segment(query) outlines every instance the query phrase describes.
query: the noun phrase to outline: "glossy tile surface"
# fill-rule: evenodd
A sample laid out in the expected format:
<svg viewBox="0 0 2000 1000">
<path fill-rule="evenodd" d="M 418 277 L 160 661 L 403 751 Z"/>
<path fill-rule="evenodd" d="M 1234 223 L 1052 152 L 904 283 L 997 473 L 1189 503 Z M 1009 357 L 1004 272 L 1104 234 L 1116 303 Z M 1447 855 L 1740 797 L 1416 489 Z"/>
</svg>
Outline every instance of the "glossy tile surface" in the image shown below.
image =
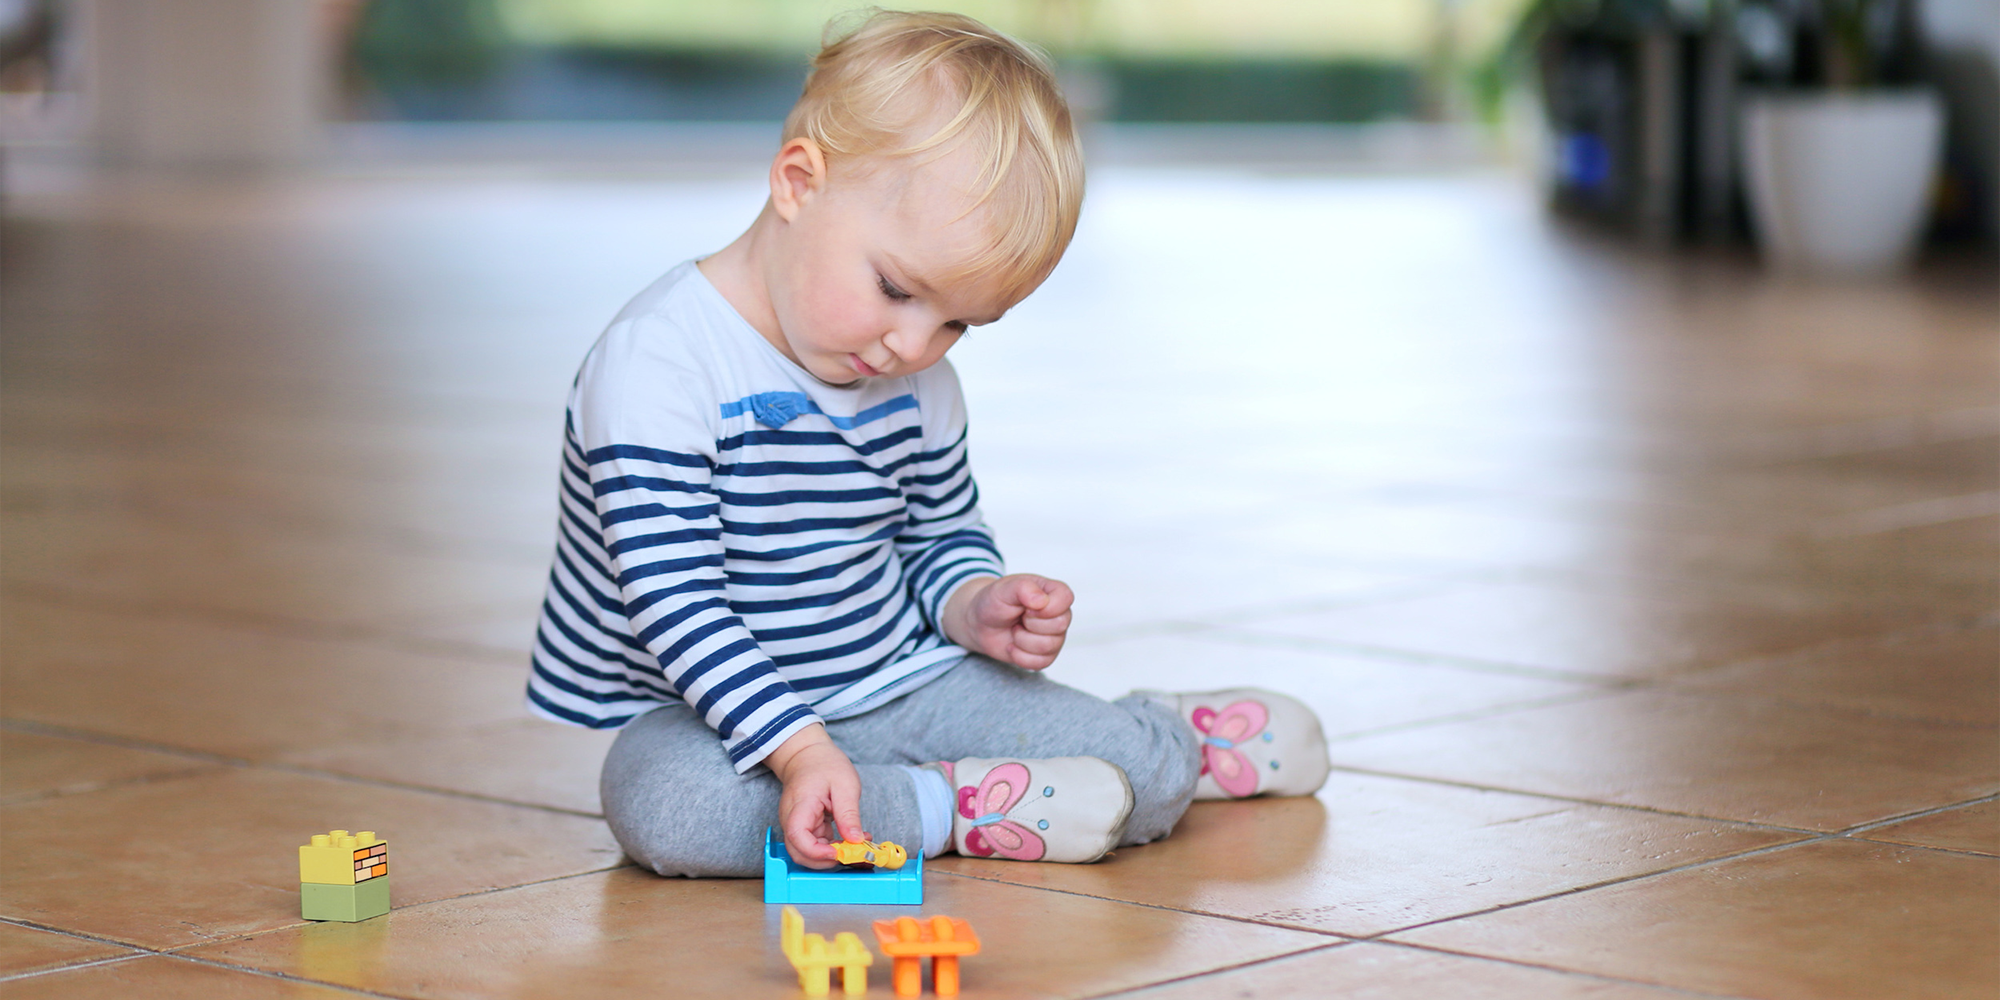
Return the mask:
<svg viewBox="0 0 2000 1000">
<path fill-rule="evenodd" d="M 133 950 L 112 944 L 0 921 L 0 977 L 30 974 L 80 963 L 136 954 Z"/>
<path fill-rule="evenodd" d="M 788 997 L 798 995 L 797 977 L 776 949 L 778 909 L 762 906 L 758 880 L 665 880 L 630 868 L 396 911 L 379 924 L 305 926 L 189 950 L 189 955 L 405 996 L 464 997 L 503 995 L 631 995 L 668 987 L 686 996 Z M 980 881 L 939 876 L 927 881 L 924 913 L 964 914 L 981 938 L 982 954 L 962 962 L 963 996 L 1094 996 L 1144 983 L 1316 947 L 1327 939 L 1316 935 Z M 814 907 L 806 910 L 807 931 L 859 930 L 870 940 L 865 921 L 908 912 L 904 907 Z M 879 956 L 870 980 L 882 992 L 884 964 Z M 351 963 L 336 971 L 327 962 Z"/>
<path fill-rule="evenodd" d="M 1084 868 L 938 858 L 926 909 L 971 919 L 989 946 L 966 966 L 966 996 L 1241 996 L 1664 997 L 1677 987 L 1725 997 L 2000 995 L 1990 953 L 2000 749 L 1994 618 L 2000 595 L 2000 293 L 1989 259 L 1942 258 L 1893 283 L 1814 285 L 1773 280 L 1734 252 L 1655 254 L 1548 221 L 1531 186 L 1507 175 L 1343 176 L 1099 169 L 1071 252 L 1041 291 L 954 348 L 983 506 L 1013 569 L 1065 578 L 1078 592 L 1074 633 L 1053 676 L 1098 694 L 1256 685 L 1297 693 L 1318 711 L 1344 765 L 1317 799 L 1199 805 L 1171 838 Z M 0 919 L 0 993 L 12 997 L 618 997 L 798 996 L 755 881 L 665 881 L 625 867 L 598 813 L 596 770 L 611 737 L 527 718 L 521 688 L 553 535 L 563 404 L 579 359 L 625 301 L 673 263 L 726 244 L 766 198 L 761 165 L 549 174 L 497 164 L 228 179 L 38 175 L 10 159 L 0 254 Z M 394 844 L 394 912 L 355 926 L 298 920 L 295 846 L 329 827 L 378 829 Z M 1475 957 L 1343 937 L 1407 930 Z M 808 912 L 812 930 L 859 929 L 867 912 Z"/>
<path fill-rule="evenodd" d="M 535 718 L 519 718 L 435 735 L 341 743 L 284 754 L 280 760 L 340 774 L 469 793 L 509 801 L 600 816 L 597 779 L 606 752 L 616 735 L 615 731 L 586 730 Z"/>
<path fill-rule="evenodd" d="M 933 862 L 936 869 L 1069 892 L 1350 935 L 1370 935 L 1797 839 L 1792 834 L 1523 796 L 1335 772 L 1317 798 L 1203 803 L 1194 806 L 1167 840 L 1119 850 L 1110 861 L 1088 866 L 1027 865 L 995 860 L 946 857 Z"/>
<path fill-rule="evenodd" d="M 213 761 L 97 742 L 18 731 L 0 731 L 0 802 L 31 797 L 86 792 L 109 785 L 166 778 L 223 766 Z"/>
<path fill-rule="evenodd" d="M 1398 939 L 1724 995 L 1774 998 L 1900 998 L 1946 1000 L 1990 994 L 2000 957 L 2000 868 L 1991 859 L 1860 841 L 1829 841 L 1730 861 L 1399 934 Z"/>
<path fill-rule="evenodd" d="M 1229 685 L 1278 689 L 1305 702 L 1319 717 L 1328 739 L 1341 740 L 1380 730 L 1597 693 L 1601 687 L 1553 679 L 1287 646 L 1199 630 L 1102 642 L 1082 642 L 1066 649 L 1049 676 L 1102 697 L 1118 698 L 1134 690 L 1200 691 Z"/>
<path fill-rule="evenodd" d="M 1752 694 L 1689 695 L 1665 690 L 1623 693 L 1333 744 L 1332 759 L 1339 765 L 1734 820 L 1831 831 L 2000 792 L 2000 761 L 1992 728 L 1807 705 Z"/>
<path fill-rule="evenodd" d="M 297 847 L 315 833 L 331 829 L 374 830 L 391 844 L 393 904 L 399 906 L 608 867 L 619 862 L 620 854 L 600 821 L 544 811 L 268 770 L 233 770 L 0 807 L 0 837 L 8 846 L 0 861 L 0 916 L 91 934 L 156 949 L 299 922 Z"/>
<path fill-rule="evenodd" d="M 1872 840 L 2000 856 L 2000 802 L 1988 801 L 1941 811 L 1873 829 L 1858 836 Z"/>
<path fill-rule="evenodd" d="M 1259 1000 L 1315 996 L 1340 997 L 1346 1000 L 1398 1000 L 1415 997 L 1449 997 L 1455 1000 L 1495 1000 L 1531 997 L 1552 1000 L 1667 1000 L 1688 995 L 1676 990 L 1476 958 L 1383 944 L 1353 943 L 1123 994 L 1133 1000 L 1174 1000 L 1227 997 L 1236 1000 Z"/>
<path fill-rule="evenodd" d="M 23 1000 L 116 1000 L 142 995 L 159 1000 L 342 1000 L 356 996 L 353 992 L 319 984 L 298 982 L 161 956 L 151 956 L 6 982 L 4 989 L 8 997 Z"/>
<path fill-rule="evenodd" d="M 1756 655 L 1789 651 L 1832 636 L 1879 631 L 1904 617 L 1889 613 L 1857 613 L 1829 602 L 1824 607 L 1768 606 L 1741 597 L 1729 601 L 1697 587 L 1635 581 L 1619 588 L 1584 582 L 1519 580 L 1467 586 L 1395 600 L 1359 603 L 1335 610 L 1254 621 L 1240 627 L 1247 633 L 1322 642 L 1335 649 L 1392 650 L 1453 660 L 1589 675 L 1644 676 L 1675 673 Z"/>
<path fill-rule="evenodd" d="M 1835 642 L 1795 654 L 1748 661 L 1678 679 L 1687 688 L 1725 692 L 1746 692 L 1867 712 L 1960 723 L 1989 728 L 2000 725 L 2000 621 L 1989 618 L 1970 623 L 1951 622 L 1878 636 Z"/>
<path fill-rule="evenodd" d="M 296 747 L 439 733 L 452 726 L 512 721 L 521 717 L 519 676 L 486 656 L 409 649 L 380 634 L 320 633 L 268 622 L 101 610 L 19 597 L 0 605 L 11 649 L 4 665 L 9 715 L 42 723 L 236 757 L 259 758 Z"/>
</svg>

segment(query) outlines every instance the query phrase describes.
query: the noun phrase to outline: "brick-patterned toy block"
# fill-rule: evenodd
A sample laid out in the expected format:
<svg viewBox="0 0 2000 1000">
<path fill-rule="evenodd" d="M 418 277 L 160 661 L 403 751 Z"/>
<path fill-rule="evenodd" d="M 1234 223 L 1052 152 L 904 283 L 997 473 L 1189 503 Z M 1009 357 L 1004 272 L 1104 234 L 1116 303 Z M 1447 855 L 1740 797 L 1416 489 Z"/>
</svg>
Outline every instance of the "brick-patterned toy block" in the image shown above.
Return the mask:
<svg viewBox="0 0 2000 1000">
<path fill-rule="evenodd" d="M 388 873 L 388 845 L 371 831 L 362 831 L 355 835 L 343 830 L 334 830 L 329 834 L 314 834 L 309 844 L 299 847 L 300 882 L 339 885 L 358 885 L 371 879 L 385 877 Z"/>
<path fill-rule="evenodd" d="M 939 996 L 953 996 L 959 992 L 959 957 L 979 953 L 981 943 L 967 921 L 939 915 L 923 921 L 908 916 L 874 922 L 873 927 L 880 949 L 892 959 L 892 981 L 896 996 L 917 996 L 921 991 L 921 959 L 932 957 L 934 989 Z"/>
<path fill-rule="evenodd" d="M 301 916 L 308 920 L 356 922 L 387 914 L 390 909 L 390 880 L 385 876 L 368 879 L 357 885 L 346 885 L 302 882 L 300 888 Z"/>
<path fill-rule="evenodd" d="M 781 949 L 798 973 L 801 987 L 808 996 L 821 997 L 829 995 L 831 968 L 841 967 L 843 992 L 850 997 L 866 993 L 867 970 L 874 958 L 855 933 L 839 932 L 830 946 L 822 935 L 804 933 L 802 914 L 794 907 L 786 905 L 781 913 Z"/>
</svg>

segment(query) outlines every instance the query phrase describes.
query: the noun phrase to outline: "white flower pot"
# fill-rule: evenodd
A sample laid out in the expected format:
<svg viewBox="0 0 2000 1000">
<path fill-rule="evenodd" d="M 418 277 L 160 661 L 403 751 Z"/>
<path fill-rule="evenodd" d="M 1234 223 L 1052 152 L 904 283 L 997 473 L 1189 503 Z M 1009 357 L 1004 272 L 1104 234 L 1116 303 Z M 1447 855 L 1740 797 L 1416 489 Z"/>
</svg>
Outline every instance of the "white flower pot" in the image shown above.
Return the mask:
<svg viewBox="0 0 2000 1000">
<path fill-rule="evenodd" d="M 1942 144 L 1943 112 L 1939 98 L 1928 90 L 1758 95 L 1746 99 L 1742 121 L 1750 205 L 1760 247 L 1768 260 L 1782 269 L 1832 275 L 1867 276 L 1892 272 L 1908 262 L 1926 217 Z"/>
</svg>

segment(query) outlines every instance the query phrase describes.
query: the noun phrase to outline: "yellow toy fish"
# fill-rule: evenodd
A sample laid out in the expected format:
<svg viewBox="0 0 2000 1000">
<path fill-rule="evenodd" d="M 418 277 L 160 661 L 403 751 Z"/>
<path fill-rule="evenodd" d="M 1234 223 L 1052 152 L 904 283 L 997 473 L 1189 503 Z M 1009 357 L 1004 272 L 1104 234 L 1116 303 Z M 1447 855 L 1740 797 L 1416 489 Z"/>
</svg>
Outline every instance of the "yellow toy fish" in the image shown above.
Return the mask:
<svg viewBox="0 0 2000 1000">
<path fill-rule="evenodd" d="M 859 842 L 843 841 L 833 845 L 838 863 L 845 865 L 867 864 L 886 869 L 900 869 L 907 861 L 907 852 L 903 847 L 892 842 Z"/>
</svg>

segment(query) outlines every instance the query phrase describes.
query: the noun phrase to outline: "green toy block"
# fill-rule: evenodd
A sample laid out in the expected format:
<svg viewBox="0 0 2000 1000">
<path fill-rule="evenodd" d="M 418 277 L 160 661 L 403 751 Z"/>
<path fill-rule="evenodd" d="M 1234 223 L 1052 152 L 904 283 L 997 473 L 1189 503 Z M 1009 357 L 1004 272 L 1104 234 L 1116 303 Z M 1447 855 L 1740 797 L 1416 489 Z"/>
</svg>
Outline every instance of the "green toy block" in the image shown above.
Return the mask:
<svg viewBox="0 0 2000 1000">
<path fill-rule="evenodd" d="M 386 914 L 390 909 L 390 894 L 389 877 L 381 876 L 352 885 L 313 883 L 300 883 L 302 917 L 310 920 L 355 922 Z"/>
</svg>

